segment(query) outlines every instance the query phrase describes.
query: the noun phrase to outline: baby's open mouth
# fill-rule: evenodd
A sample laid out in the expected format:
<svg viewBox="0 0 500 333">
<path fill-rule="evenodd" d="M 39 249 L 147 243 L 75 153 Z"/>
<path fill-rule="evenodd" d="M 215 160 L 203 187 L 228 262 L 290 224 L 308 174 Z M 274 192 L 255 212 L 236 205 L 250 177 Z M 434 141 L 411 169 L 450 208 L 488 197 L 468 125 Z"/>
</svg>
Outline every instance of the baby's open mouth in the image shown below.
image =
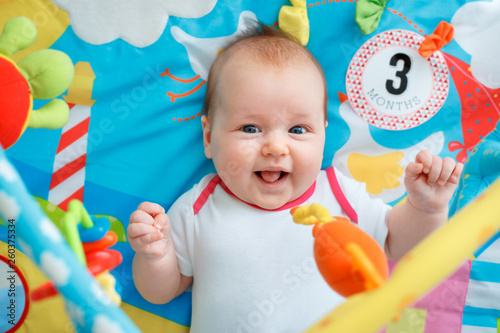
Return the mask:
<svg viewBox="0 0 500 333">
<path fill-rule="evenodd" d="M 266 182 L 268 183 L 272 183 L 282 179 L 284 177 L 289 173 L 282 171 L 258 171 L 254 173 Z"/>
</svg>

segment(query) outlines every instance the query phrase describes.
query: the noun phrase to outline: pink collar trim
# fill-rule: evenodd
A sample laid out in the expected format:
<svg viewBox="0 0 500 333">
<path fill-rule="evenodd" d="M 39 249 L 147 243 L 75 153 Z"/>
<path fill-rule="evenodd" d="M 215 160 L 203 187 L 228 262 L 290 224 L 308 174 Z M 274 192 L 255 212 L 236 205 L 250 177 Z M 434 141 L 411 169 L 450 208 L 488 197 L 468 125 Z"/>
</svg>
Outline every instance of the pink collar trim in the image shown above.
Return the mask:
<svg viewBox="0 0 500 333">
<path fill-rule="evenodd" d="M 306 201 L 311 197 L 315 190 L 316 184 L 316 180 L 307 191 L 298 198 L 292 201 L 287 203 L 281 207 L 280 207 L 276 209 L 265 209 L 256 205 L 247 202 L 243 200 L 242 200 L 232 193 L 226 185 L 222 180 L 220 180 L 220 184 L 223 189 L 230 195 L 234 197 L 244 203 L 250 206 L 261 210 L 268 211 L 277 211 L 288 210 L 302 204 Z"/>
</svg>

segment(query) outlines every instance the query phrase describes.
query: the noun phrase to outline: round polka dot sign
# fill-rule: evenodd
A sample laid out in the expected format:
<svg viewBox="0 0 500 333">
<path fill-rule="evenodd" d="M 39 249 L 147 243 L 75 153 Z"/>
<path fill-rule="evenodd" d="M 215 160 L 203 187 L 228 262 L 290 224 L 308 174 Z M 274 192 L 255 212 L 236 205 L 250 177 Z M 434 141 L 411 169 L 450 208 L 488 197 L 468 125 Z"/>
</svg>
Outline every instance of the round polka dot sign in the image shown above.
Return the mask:
<svg viewBox="0 0 500 333">
<path fill-rule="evenodd" d="M 401 30 L 389 30 L 375 36 L 368 40 L 355 54 L 349 65 L 346 77 L 346 85 L 348 98 L 355 112 L 370 124 L 383 129 L 392 130 L 406 130 L 417 126 L 427 121 L 441 108 L 447 97 L 449 89 L 449 71 L 445 60 L 440 52 L 435 52 L 430 56 L 425 58 L 418 54 L 418 49 L 424 37 L 411 31 Z"/>
</svg>

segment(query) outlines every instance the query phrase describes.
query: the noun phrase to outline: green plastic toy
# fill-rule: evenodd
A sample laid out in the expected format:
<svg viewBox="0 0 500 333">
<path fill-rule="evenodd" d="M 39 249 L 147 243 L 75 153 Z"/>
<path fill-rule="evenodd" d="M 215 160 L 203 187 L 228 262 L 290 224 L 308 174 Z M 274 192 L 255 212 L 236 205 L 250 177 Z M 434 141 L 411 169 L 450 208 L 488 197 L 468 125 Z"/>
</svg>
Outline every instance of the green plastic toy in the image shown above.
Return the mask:
<svg viewBox="0 0 500 333">
<path fill-rule="evenodd" d="M 13 145 L 20 137 L 27 127 L 57 129 L 62 127 L 67 123 L 69 116 L 69 108 L 66 102 L 55 98 L 64 92 L 72 82 L 74 74 L 74 69 L 71 59 L 64 53 L 60 51 L 49 49 L 40 50 L 30 54 L 24 58 L 17 64 L 10 58 L 13 54 L 30 46 L 36 40 L 37 32 L 35 24 L 29 19 L 25 17 L 16 17 L 7 22 L 0 37 L 0 144 L 6 149 Z M 52 99 L 38 110 L 33 110 L 33 99 Z"/>
</svg>

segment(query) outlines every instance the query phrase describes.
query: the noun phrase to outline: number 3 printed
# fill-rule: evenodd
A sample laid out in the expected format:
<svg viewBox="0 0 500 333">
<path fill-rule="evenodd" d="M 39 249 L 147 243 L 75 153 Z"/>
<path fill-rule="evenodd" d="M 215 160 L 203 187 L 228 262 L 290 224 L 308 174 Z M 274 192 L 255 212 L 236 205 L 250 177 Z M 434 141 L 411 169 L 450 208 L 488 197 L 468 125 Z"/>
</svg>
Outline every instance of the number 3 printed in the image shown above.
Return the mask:
<svg viewBox="0 0 500 333">
<path fill-rule="evenodd" d="M 390 62 L 390 66 L 396 67 L 399 61 L 403 60 L 403 68 L 395 73 L 396 77 L 400 78 L 400 85 L 396 88 L 393 80 L 386 80 L 386 88 L 389 93 L 395 95 L 399 95 L 403 93 L 407 89 L 408 81 L 407 75 L 411 68 L 411 61 L 410 57 L 406 54 L 402 53 L 397 53 L 391 58 Z"/>
</svg>

